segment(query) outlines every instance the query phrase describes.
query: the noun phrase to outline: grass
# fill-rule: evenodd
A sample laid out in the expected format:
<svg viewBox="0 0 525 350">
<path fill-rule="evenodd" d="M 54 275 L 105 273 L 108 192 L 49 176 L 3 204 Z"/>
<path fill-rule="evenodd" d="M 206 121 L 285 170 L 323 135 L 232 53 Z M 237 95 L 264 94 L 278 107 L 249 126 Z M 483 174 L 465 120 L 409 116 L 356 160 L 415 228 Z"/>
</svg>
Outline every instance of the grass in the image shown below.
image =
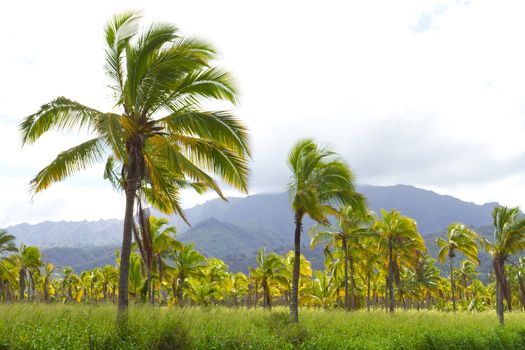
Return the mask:
<svg viewBox="0 0 525 350">
<path fill-rule="evenodd" d="M 176 309 L 141 307 L 132 307 L 130 314 L 130 333 L 126 336 L 120 336 L 115 329 L 115 307 L 111 305 L 12 305 L 0 305 L 0 350 L 9 349 L 146 349 L 150 350 L 161 349 L 520 349 L 525 348 L 525 313 L 508 313 L 505 327 L 499 327 L 494 312 L 452 314 L 443 312 L 421 311 L 399 311 L 393 316 L 380 311 L 347 313 L 343 311 L 300 310 L 300 324 L 290 324 L 286 308 L 277 308 L 270 312 L 261 309 L 195 308 Z"/>
</svg>

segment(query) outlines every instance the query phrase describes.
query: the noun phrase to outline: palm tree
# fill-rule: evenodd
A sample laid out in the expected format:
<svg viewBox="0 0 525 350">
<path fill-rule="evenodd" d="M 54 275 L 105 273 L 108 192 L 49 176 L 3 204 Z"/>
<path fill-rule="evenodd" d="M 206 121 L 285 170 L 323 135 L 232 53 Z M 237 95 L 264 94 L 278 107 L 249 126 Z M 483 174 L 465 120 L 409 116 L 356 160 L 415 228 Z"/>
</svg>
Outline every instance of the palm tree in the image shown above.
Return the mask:
<svg viewBox="0 0 525 350">
<path fill-rule="evenodd" d="M 57 272 L 57 268 L 51 263 L 49 262 L 45 264 L 45 266 L 44 270 L 42 274 L 43 294 L 43 298 L 44 302 L 49 302 L 49 286 L 51 281 L 51 277 Z"/>
<path fill-rule="evenodd" d="M 418 254 L 416 265 L 414 271 L 414 278 L 418 285 L 420 292 L 418 295 L 419 298 L 417 306 L 418 310 L 425 297 L 427 298 L 427 307 L 429 307 L 428 300 L 432 291 L 436 290 L 438 286 L 441 272 L 435 265 L 435 259 L 428 255 L 424 255 Z"/>
<path fill-rule="evenodd" d="M 400 213 L 394 210 L 387 212 L 381 208 L 382 218 L 374 223 L 373 228 L 378 234 L 382 245 L 386 247 L 388 258 L 388 264 L 387 285 L 389 297 L 389 311 L 394 313 L 394 289 L 393 287 L 395 262 L 394 253 L 398 254 L 402 251 L 409 252 L 408 254 L 412 254 L 412 252 L 421 251 L 425 250 L 424 242 L 417 230 L 416 222 L 412 219 L 408 217 L 400 215 Z"/>
<path fill-rule="evenodd" d="M 114 267 L 110 265 L 106 265 L 101 271 L 101 275 L 102 291 L 104 301 L 107 301 L 108 297 L 109 297 L 111 292 L 112 301 L 115 302 L 114 298 L 115 294 L 116 286 L 118 282 L 118 271 Z"/>
<path fill-rule="evenodd" d="M 503 297 L 507 302 L 507 306 L 510 312 L 512 308 L 510 290 L 505 273 L 505 261 L 512 255 L 516 254 L 525 249 L 525 218 L 521 216 L 519 208 L 495 207 L 492 213 L 494 230 L 493 238 L 492 242 L 479 234 L 478 237 L 488 254 L 492 257 L 492 267 L 494 271 L 496 279 L 496 308 L 500 323 L 504 325 L 504 314 Z"/>
<path fill-rule="evenodd" d="M 351 206 L 342 207 L 333 214 L 338 219 L 338 227 L 325 229 L 325 227 L 317 225 L 313 226 L 310 231 L 311 239 L 310 245 L 312 249 L 321 242 L 325 242 L 325 256 L 332 256 L 331 249 L 343 250 L 344 258 L 344 278 L 345 298 L 344 305 L 346 310 L 356 309 L 356 297 L 355 293 L 356 287 L 354 275 L 354 254 L 350 251 L 355 251 L 359 249 L 360 242 L 364 236 L 368 234 L 368 224 L 372 219 L 371 215 L 364 213 L 362 208 L 365 208 L 364 197 L 357 210 Z M 349 279 L 352 285 L 351 299 L 349 293 Z M 349 276 L 349 269 L 350 271 L 350 279 Z"/>
<path fill-rule="evenodd" d="M 456 255 L 456 251 L 460 252 L 477 265 L 479 265 L 478 252 L 478 248 L 475 240 L 477 236 L 475 232 L 462 224 L 456 223 L 449 226 L 447 232 L 447 240 L 440 238 L 436 238 L 436 243 L 439 248 L 438 257 L 439 261 L 443 264 L 448 255 L 449 261 L 450 277 L 453 308 L 454 314 L 456 311 L 456 289 L 453 271 L 453 260 Z"/>
<path fill-rule="evenodd" d="M 9 252 L 13 252 L 17 250 L 15 243 L 15 237 L 9 234 L 6 230 L 2 229 L 0 229 L 0 259 L 7 253 Z M 2 260 L 0 260 L 0 265 L 0 269 L 4 270 L 7 270 L 7 268 Z"/>
<path fill-rule="evenodd" d="M 202 101 L 210 99 L 223 100 L 235 103 L 237 93 L 229 74 L 213 65 L 216 55 L 215 49 L 209 44 L 200 40 L 182 37 L 177 28 L 170 24 L 154 24 L 139 34 L 139 14 L 130 12 L 114 16 L 106 27 L 106 72 L 109 77 L 117 111 L 104 113 L 64 97 L 60 97 L 42 106 L 39 111 L 25 118 L 20 125 L 24 144 L 33 143 L 45 133 L 52 129 L 69 132 L 75 129 L 88 130 L 94 138 L 61 153 L 31 181 L 31 189 L 35 194 L 77 172 L 106 159 L 105 177 L 125 193 L 126 200 L 119 280 L 118 306 L 119 316 L 124 316 L 128 303 L 128 280 L 134 208 L 137 197 L 147 201 L 165 214 L 177 213 L 184 218 L 179 201 L 179 189 L 192 188 L 200 192 L 210 188 L 224 198 L 217 182 L 207 171 L 215 173 L 226 183 L 246 193 L 247 184 L 249 148 L 247 130 L 242 123 L 228 112 L 204 111 L 201 107 Z M 124 322 L 126 317 L 118 317 Z"/>
<path fill-rule="evenodd" d="M 133 252 L 130 257 L 129 281 L 130 291 L 130 295 L 137 297 L 139 289 L 140 289 L 144 281 L 143 279 L 141 265 L 141 258 L 139 254 Z"/>
<path fill-rule="evenodd" d="M 194 244 L 184 245 L 181 250 L 172 250 L 167 255 L 167 264 L 171 269 L 174 276 L 172 286 L 174 296 L 180 307 L 183 303 L 183 290 L 184 284 L 188 278 L 200 276 L 206 267 L 206 258 L 194 249 Z"/>
<path fill-rule="evenodd" d="M 288 190 L 292 204 L 295 222 L 294 245 L 295 258 L 292 279 L 292 285 L 290 305 L 291 320 L 298 323 L 298 292 L 300 269 L 300 247 L 303 219 L 305 215 L 322 224 L 328 224 L 327 216 L 329 211 L 335 211 L 330 205 L 352 205 L 357 208 L 363 201 L 363 196 L 355 192 L 354 181 L 354 175 L 344 161 L 326 147 L 320 147 L 310 139 L 304 139 L 297 142 L 292 148 L 288 156 L 288 165 L 292 173 L 289 183 Z"/>
<path fill-rule="evenodd" d="M 311 282 L 308 293 L 306 295 L 307 301 L 308 299 L 312 305 L 318 305 L 323 308 L 329 308 L 333 303 L 333 297 L 337 289 L 334 283 L 334 278 L 330 275 L 321 271 L 315 271 L 314 274 L 315 278 Z"/>
<path fill-rule="evenodd" d="M 187 288 L 185 294 L 191 301 L 197 304 L 207 306 L 214 299 L 220 294 L 219 289 L 215 283 L 209 283 L 205 281 L 193 278 L 189 278 L 187 281 Z"/>
<path fill-rule="evenodd" d="M 462 294 L 467 300 L 470 296 L 469 291 L 469 286 L 478 274 L 477 268 L 477 264 L 476 264 L 471 261 L 466 259 L 461 262 L 459 267 L 456 271 L 455 281 L 458 281 L 463 290 Z"/>
<path fill-rule="evenodd" d="M 257 268 L 250 268 L 250 275 L 263 287 L 263 307 L 271 309 L 271 295 L 270 291 L 271 283 L 275 280 L 280 281 L 284 280 L 286 284 L 286 274 L 281 257 L 275 253 L 265 254 L 265 248 L 260 248 L 257 254 Z"/>
<path fill-rule="evenodd" d="M 371 303 L 371 287 L 372 279 L 377 277 L 379 274 L 377 270 L 378 262 L 382 259 L 382 255 L 377 243 L 378 237 L 373 230 L 370 234 L 361 245 L 361 254 L 359 255 L 359 259 L 361 267 L 361 270 L 365 276 L 361 280 L 366 281 L 367 287 L 367 294 L 366 301 L 367 311 L 370 311 Z"/>
<path fill-rule="evenodd" d="M 26 282 L 29 282 L 28 275 L 28 269 L 35 269 L 39 268 L 42 264 L 41 257 L 41 253 L 39 248 L 32 246 L 28 246 L 21 244 L 16 252 L 9 256 L 9 260 L 13 262 L 13 264 L 17 266 L 18 270 L 19 278 L 19 297 L 20 301 L 24 301 L 25 299 Z M 30 298 L 30 293 L 28 293 L 28 298 Z"/>
<path fill-rule="evenodd" d="M 9 234 L 6 230 L 2 229 L 0 229 L 0 257 L 1 257 L 6 253 L 13 252 L 17 250 L 15 243 L 15 237 Z"/>
<path fill-rule="evenodd" d="M 179 250 L 182 248 L 182 244 L 174 238 L 176 231 L 174 226 L 164 227 L 170 222 L 165 218 L 158 218 L 149 215 L 149 210 L 140 208 L 138 218 L 138 225 L 134 225 L 133 229 L 135 241 L 142 259 L 147 274 L 146 283 L 146 289 L 149 303 L 154 303 L 154 289 L 151 281 L 153 269 L 156 266 L 161 284 L 163 277 L 163 268 L 164 264 L 162 256 L 171 249 Z"/>
</svg>

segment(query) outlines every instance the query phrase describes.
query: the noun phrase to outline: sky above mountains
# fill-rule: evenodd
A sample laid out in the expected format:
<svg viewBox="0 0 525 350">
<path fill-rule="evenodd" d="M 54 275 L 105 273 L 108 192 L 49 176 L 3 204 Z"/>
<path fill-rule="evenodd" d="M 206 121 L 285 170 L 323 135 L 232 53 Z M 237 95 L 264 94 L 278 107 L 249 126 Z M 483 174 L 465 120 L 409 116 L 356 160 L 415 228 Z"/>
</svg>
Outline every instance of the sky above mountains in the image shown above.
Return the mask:
<svg viewBox="0 0 525 350">
<path fill-rule="evenodd" d="M 401 183 L 414 185 L 479 203 L 497 201 L 504 204 L 525 206 L 525 136 L 525 48 L 522 44 L 525 24 L 521 17 L 525 6 L 521 1 L 371 1 L 351 2 L 279 1 L 252 2 L 124 1 L 75 3 L 68 1 L 8 3 L 0 12 L 0 36 L 4 47 L 0 60 L 3 69 L 0 97 L 0 227 L 16 223 L 66 219 L 74 220 L 122 217 L 124 200 L 102 178 L 102 166 L 93 168 L 31 199 L 28 184 L 31 178 L 61 151 L 85 139 L 87 135 L 48 135 L 34 145 L 22 149 L 17 126 L 21 119 L 55 97 L 62 95 L 103 110 L 113 109 L 103 69 L 104 59 L 103 25 L 113 14 L 125 9 L 143 9 L 145 23 L 155 20 L 175 23 L 183 33 L 204 38 L 212 42 L 221 53 L 218 63 L 234 73 L 241 92 L 240 105 L 209 107 L 232 108 L 250 127 L 253 150 L 251 192 L 280 191 L 285 190 L 288 173 L 285 162 L 288 149 L 300 137 L 312 137 L 322 143 L 328 143 L 345 157 L 358 176 L 359 182 L 383 185 Z M 190 206 L 212 197 L 184 193 L 185 206 Z"/>
</svg>

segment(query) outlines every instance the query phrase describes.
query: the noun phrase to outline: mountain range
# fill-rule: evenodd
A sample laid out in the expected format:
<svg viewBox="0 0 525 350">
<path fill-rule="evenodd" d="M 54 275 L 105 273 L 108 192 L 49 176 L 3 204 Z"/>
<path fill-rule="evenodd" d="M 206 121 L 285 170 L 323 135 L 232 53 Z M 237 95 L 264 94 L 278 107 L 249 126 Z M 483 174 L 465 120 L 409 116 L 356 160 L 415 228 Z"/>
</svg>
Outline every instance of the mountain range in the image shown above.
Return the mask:
<svg viewBox="0 0 525 350">
<path fill-rule="evenodd" d="M 215 199 L 189 209 L 185 211 L 190 227 L 178 217 L 168 217 L 170 224 L 176 227 L 179 240 L 185 243 L 193 242 L 198 250 L 208 256 L 220 258 L 230 265 L 231 271 L 247 271 L 247 266 L 255 263 L 255 252 L 261 247 L 280 253 L 284 253 L 291 249 L 294 226 L 293 215 L 286 192 L 276 194 L 257 194 L 242 198 L 229 198 L 227 203 L 220 199 Z M 77 271 L 115 262 L 115 251 L 121 243 L 122 227 L 122 220 L 101 220 L 90 222 L 86 221 L 74 222 L 45 222 L 34 225 L 22 224 L 9 227 L 8 231 L 17 237 L 18 242 L 42 247 L 45 258 L 60 266 L 71 266 Z M 367 197 L 369 206 L 377 214 L 381 208 L 389 210 L 394 208 L 415 219 L 431 253 L 436 251 L 434 241 L 437 236 L 442 235 L 448 225 L 454 222 L 461 222 L 475 228 L 491 225 L 491 211 L 498 203 L 490 203 L 479 205 L 445 195 L 407 185 L 385 186 L 362 185 L 357 189 Z M 321 268 L 323 259 L 321 247 L 311 252 L 308 246 L 309 238 L 306 233 L 303 237 L 304 252 L 315 268 Z M 305 234 L 313 222 L 307 218 L 304 223 Z M 161 216 L 158 212 L 152 214 Z"/>
</svg>

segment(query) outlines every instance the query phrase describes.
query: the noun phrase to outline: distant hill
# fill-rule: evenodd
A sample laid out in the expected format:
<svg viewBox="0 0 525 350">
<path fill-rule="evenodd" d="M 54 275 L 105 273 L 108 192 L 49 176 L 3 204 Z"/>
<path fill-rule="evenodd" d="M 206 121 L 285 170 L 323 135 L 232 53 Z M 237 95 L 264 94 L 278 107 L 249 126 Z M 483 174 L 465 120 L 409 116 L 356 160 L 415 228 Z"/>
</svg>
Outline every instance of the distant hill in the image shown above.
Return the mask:
<svg viewBox="0 0 525 350">
<path fill-rule="evenodd" d="M 57 267 L 61 268 L 65 266 L 70 266 L 76 273 L 98 267 L 102 267 L 108 264 L 110 265 L 114 265 L 116 256 L 114 252 L 121 247 L 116 245 L 114 246 L 104 246 L 82 247 L 78 248 L 60 247 L 43 249 L 42 253 L 44 262 L 52 262 Z"/>
<path fill-rule="evenodd" d="M 34 245 L 41 248 L 70 247 L 74 248 L 100 246 L 119 245 L 122 239 L 122 220 L 113 220 L 83 221 L 73 222 L 69 221 L 53 222 L 48 221 L 33 225 L 24 223 L 6 228 L 10 233 L 16 237 L 17 241 L 29 245 Z"/>
<path fill-rule="evenodd" d="M 245 270 L 247 265 L 255 263 L 255 252 L 260 246 L 283 254 L 292 248 L 292 233 L 294 229 L 294 221 L 287 193 L 278 194 L 258 194 L 242 198 L 229 198 L 228 202 L 216 199 L 186 210 L 186 215 L 193 227 L 189 227 L 178 217 L 169 217 L 171 224 L 177 227 L 179 239 L 185 243 L 194 242 L 197 249 L 207 255 L 223 259 L 231 265 L 232 270 Z M 120 245 L 122 232 L 122 220 L 100 220 L 93 222 L 45 222 L 35 225 L 24 224 L 8 227 L 9 232 L 16 236 L 18 241 L 44 248 L 49 259 L 61 266 L 70 265 L 79 269 L 103 265 L 114 260 L 114 249 Z M 436 235 L 445 231 L 446 227 L 453 222 L 461 222 L 472 227 L 480 227 L 489 225 L 491 221 L 491 212 L 496 203 L 478 205 L 411 186 L 402 185 L 392 186 L 376 186 L 364 185 L 357 189 L 368 198 L 370 208 L 378 214 L 381 207 L 387 210 L 394 208 L 417 220 L 419 229 L 432 253 Z M 306 217 L 304 224 L 305 234 L 303 239 L 304 251 L 313 262 L 315 267 L 320 267 L 322 262 L 321 248 L 311 253 L 307 247 L 309 240 L 307 231 L 313 223 Z"/>
</svg>

